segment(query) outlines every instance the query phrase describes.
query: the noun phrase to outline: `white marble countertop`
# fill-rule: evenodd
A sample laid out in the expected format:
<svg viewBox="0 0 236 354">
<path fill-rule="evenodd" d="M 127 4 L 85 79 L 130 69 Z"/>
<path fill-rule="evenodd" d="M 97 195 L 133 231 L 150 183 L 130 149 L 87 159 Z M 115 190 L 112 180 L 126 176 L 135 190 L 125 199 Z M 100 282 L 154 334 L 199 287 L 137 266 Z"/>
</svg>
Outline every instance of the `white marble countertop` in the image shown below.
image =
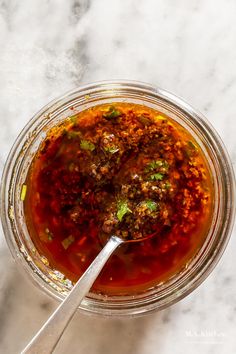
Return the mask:
<svg viewBox="0 0 236 354">
<path fill-rule="evenodd" d="M 0 5 L 0 165 L 1 172 L 10 148 L 19 132 L 34 113 L 51 99 L 81 84 L 98 80 L 119 78 L 145 81 L 167 89 L 181 96 L 205 114 L 223 138 L 235 167 L 236 159 L 236 64 L 236 0 L 120 0 L 116 1 L 102 0 L 1 0 Z M 236 353 L 236 283 L 235 260 L 236 236 L 235 230 L 223 258 L 213 272 L 199 288 L 182 301 L 166 310 L 145 317 L 121 320 L 115 319 L 94 318 L 77 313 L 55 352 L 59 354 L 71 353 L 92 354 L 168 354 L 197 353 L 231 354 Z M 4 354 L 18 353 L 56 307 L 56 303 L 38 290 L 18 272 L 7 248 L 2 231 L 0 231 L 0 352 Z"/>
</svg>

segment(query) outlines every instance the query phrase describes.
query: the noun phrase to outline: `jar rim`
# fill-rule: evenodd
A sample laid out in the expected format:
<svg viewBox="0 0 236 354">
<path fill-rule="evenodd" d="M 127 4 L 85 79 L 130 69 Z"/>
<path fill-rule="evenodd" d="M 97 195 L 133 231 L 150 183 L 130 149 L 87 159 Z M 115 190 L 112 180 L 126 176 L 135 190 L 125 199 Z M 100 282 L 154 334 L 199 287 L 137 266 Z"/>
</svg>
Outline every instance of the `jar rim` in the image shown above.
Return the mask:
<svg viewBox="0 0 236 354">
<path fill-rule="evenodd" d="M 216 222 L 213 228 L 211 242 L 204 246 L 201 263 L 192 264 L 190 273 L 175 278 L 175 282 L 168 287 L 160 285 L 158 289 L 151 290 L 138 296 L 134 299 L 118 297 L 114 297 L 108 301 L 104 297 L 91 294 L 85 298 L 80 307 L 83 311 L 112 316 L 138 315 L 164 308 L 180 300 L 194 290 L 211 272 L 219 260 L 228 242 L 233 225 L 235 213 L 235 181 L 233 169 L 225 147 L 215 130 L 203 115 L 182 99 L 167 91 L 142 82 L 122 80 L 115 80 L 111 81 L 103 81 L 81 86 L 50 102 L 34 115 L 17 138 L 8 156 L 3 172 L 1 186 L 1 219 L 6 240 L 13 256 L 24 271 L 39 287 L 54 297 L 61 300 L 65 294 L 56 283 L 41 271 L 37 267 L 32 260 L 32 256 L 24 245 L 20 236 L 16 218 L 15 205 L 16 186 L 25 156 L 32 143 L 35 133 L 37 136 L 37 128 L 42 130 L 46 121 L 50 121 L 70 107 L 75 100 L 82 109 L 86 109 L 86 105 L 95 103 L 102 99 L 104 100 L 119 99 L 124 96 L 129 96 L 129 100 L 134 99 L 153 105 L 158 109 L 160 102 L 168 110 L 173 109 L 188 120 L 203 136 L 208 144 L 209 152 L 213 154 L 218 169 L 218 194 L 219 202 L 217 206 L 219 215 L 216 216 Z"/>
</svg>

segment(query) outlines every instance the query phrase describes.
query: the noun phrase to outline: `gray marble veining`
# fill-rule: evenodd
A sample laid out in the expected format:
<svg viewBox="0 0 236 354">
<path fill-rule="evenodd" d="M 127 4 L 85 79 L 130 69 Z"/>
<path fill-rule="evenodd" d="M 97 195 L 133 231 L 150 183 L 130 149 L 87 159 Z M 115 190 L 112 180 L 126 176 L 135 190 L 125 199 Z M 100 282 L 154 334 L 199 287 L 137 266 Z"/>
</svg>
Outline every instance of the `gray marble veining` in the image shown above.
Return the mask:
<svg viewBox="0 0 236 354">
<path fill-rule="evenodd" d="M 205 114 L 218 131 L 226 145 L 234 165 L 236 161 L 236 100 L 236 20 L 236 0 L 138 0 L 120 0 L 116 1 L 102 0 L 66 0 L 0 0 L 0 13 L 0 165 L 1 172 L 11 146 L 19 132 L 34 113 L 50 100 L 82 83 L 117 78 L 146 81 L 167 89 L 183 97 Z M 185 352 L 193 354 L 232 354 L 236 352 L 236 284 L 235 259 L 236 235 L 234 230 L 226 252 L 214 271 L 198 289 L 173 307 L 146 317 L 121 320 L 115 319 L 94 318 L 77 313 L 55 353 L 124 354 L 181 354 Z M 1 230 L 0 237 L 0 354 L 14 354 L 19 352 L 56 306 L 55 302 L 39 291 L 20 274 L 11 258 Z"/>
</svg>

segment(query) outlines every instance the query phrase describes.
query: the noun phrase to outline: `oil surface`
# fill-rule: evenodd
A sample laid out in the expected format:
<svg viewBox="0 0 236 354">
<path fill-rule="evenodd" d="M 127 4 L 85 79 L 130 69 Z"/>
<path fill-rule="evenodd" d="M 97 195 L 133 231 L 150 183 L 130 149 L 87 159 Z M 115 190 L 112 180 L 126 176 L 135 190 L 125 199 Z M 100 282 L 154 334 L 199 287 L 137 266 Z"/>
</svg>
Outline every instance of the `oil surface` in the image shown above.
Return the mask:
<svg viewBox="0 0 236 354">
<path fill-rule="evenodd" d="M 112 105 L 96 106 L 66 119 L 63 123 L 51 129 L 38 151 L 31 165 L 25 184 L 24 207 L 29 233 L 39 253 L 47 258 L 52 268 L 60 271 L 71 280 L 76 282 L 103 247 L 101 240 L 115 234 L 130 239 L 153 235 L 149 240 L 121 245 L 107 263 L 94 285 L 93 290 L 107 294 L 129 294 L 154 286 L 157 282 L 164 281 L 181 270 L 202 245 L 211 223 L 212 211 L 212 180 L 203 153 L 191 135 L 181 126 L 166 116 L 144 106 L 125 103 L 116 103 Z"/>
</svg>

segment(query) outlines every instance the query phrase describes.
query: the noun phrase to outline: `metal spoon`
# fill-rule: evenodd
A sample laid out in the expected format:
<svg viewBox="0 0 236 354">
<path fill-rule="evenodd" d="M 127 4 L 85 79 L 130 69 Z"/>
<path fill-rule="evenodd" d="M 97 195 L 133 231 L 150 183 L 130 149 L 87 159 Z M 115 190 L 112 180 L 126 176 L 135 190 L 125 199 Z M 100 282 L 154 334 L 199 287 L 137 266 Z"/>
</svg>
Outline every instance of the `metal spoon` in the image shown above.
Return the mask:
<svg viewBox="0 0 236 354">
<path fill-rule="evenodd" d="M 52 353 L 70 321 L 71 320 L 79 305 L 88 292 L 107 261 L 111 255 L 119 245 L 125 242 L 133 242 L 142 241 L 154 235 L 151 235 L 146 237 L 133 240 L 125 240 L 117 236 L 111 236 L 107 243 L 75 285 L 72 290 L 46 322 L 21 353 L 34 354 L 48 354 Z"/>
</svg>

